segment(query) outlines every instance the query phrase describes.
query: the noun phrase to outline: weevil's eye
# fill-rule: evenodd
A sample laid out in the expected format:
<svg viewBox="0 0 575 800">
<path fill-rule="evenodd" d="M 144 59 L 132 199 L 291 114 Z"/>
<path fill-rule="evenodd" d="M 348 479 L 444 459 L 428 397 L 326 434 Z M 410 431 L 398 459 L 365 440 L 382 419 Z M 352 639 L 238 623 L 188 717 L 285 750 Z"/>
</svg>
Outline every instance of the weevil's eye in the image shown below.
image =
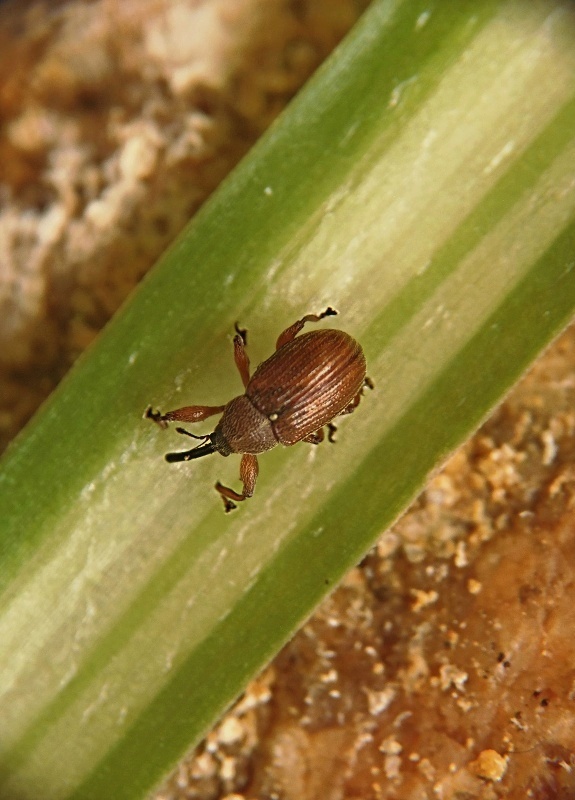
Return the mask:
<svg viewBox="0 0 575 800">
<path fill-rule="evenodd" d="M 268 417 L 269 420 L 273 422 L 278 420 L 279 418 L 279 414 L 276 412 L 272 412 Z"/>
</svg>

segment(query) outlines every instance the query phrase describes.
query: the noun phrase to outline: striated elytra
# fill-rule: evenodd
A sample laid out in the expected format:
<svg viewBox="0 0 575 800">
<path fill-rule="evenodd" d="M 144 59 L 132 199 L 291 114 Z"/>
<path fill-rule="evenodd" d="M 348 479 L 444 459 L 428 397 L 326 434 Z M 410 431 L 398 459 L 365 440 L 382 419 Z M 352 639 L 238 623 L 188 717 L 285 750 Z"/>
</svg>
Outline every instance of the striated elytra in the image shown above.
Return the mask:
<svg viewBox="0 0 575 800">
<path fill-rule="evenodd" d="M 243 489 L 241 494 L 217 482 L 216 488 L 223 500 L 226 512 L 235 509 L 235 503 L 253 495 L 259 469 L 257 455 L 280 444 L 289 446 L 301 441 L 317 444 L 324 440 L 324 426 L 328 426 L 328 438 L 331 442 L 336 429 L 332 422 L 336 416 L 352 413 L 359 403 L 364 387 L 373 388 L 373 383 L 366 376 L 366 361 L 361 347 L 351 336 L 340 330 L 330 329 L 313 331 L 297 336 L 307 322 L 317 322 L 323 318 L 338 313 L 330 307 L 318 315 L 306 315 L 282 332 L 278 338 L 274 354 L 258 366 L 251 379 L 249 373 L 249 359 L 246 352 L 246 332 L 237 327 L 234 342 L 234 358 L 246 391 L 223 406 L 187 406 L 163 414 L 148 407 L 144 416 L 164 427 L 171 421 L 198 422 L 216 414 L 223 413 L 213 433 L 206 436 L 197 436 L 179 427 L 176 431 L 204 442 L 190 450 L 166 455 L 166 461 L 173 462 L 188 461 L 216 452 L 224 456 L 234 453 L 242 454 L 240 473 Z"/>
</svg>

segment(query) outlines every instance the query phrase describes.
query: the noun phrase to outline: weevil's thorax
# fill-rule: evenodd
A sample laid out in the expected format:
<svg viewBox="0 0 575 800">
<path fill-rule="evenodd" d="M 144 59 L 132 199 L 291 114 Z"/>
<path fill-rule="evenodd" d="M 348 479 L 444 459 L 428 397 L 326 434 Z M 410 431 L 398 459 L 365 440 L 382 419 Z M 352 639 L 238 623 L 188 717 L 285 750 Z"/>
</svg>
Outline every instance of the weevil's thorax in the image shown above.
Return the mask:
<svg viewBox="0 0 575 800">
<path fill-rule="evenodd" d="M 226 456 L 232 453 L 246 453 L 257 454 L 271 449 L 278 444 L 269 419 L 258 411 L 246 396 L 242 395 L 231 400 L 227 405 L 219 422 L 210 438 L 219 453 Z"/>
</svg>

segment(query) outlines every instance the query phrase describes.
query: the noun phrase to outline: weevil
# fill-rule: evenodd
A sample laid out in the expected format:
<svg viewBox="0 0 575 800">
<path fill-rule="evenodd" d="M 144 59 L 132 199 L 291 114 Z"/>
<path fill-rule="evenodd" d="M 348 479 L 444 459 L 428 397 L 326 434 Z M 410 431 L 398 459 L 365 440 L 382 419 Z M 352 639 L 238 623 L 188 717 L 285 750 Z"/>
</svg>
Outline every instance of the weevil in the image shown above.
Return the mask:
<svg viewBox="0 0 575 800">
<path fill-rule="evenodd" d="M 246 331 L 237 326 L 234 341 L 234 359 L 246 392 L 221 406 L 186 406 L 163 414 L 148 407 L 144 415 L 165 428 L 169 422 L 198 422 L 220 413 L 222 417 L 211 434 L 199 437 L 178 426 L 176 432 L 201 440 L 201 444 L 187 451 L 169 453 L 164 457 L 171 463 L 192 460 L 217 452 L 226 457 L 233 453 L 241 454 L 240 477 L 243 487 L 241 494 L 217 481 L 215 488 L 222 498 L 226 512 L 236 508 L 235 504 L 253 495 L 259 470 L 257 455 L 279 445 L 290 446 L 302 441 L 317 445 L 325 439 L 324 427 L 328 428 L 328 441 L 334 441 L 334 417 L 354 412 L 365 387 L 373 388 L 373 384 L 366 374 L 366 362 L 362 348 L 351 336 L 341 330 L 324 329 L 307 332 L 298 336 L 304 325 L 338 313 L 329 306 L 323 313 L 305 315 L 283 331 L 277 339 L 275 353 L 259 365 L 250 378 Z"/>
</svg>

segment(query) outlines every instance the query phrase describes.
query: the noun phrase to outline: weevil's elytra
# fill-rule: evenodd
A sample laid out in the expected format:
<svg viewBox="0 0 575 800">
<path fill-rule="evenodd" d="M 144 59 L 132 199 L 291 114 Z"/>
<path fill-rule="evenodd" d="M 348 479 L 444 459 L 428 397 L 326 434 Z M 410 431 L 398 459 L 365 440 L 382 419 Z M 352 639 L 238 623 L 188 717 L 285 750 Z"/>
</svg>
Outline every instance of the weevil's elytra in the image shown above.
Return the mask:
<svg viewBox="0 0 575 800">
<path fill-rule="evenodd" d="M 293 445 L 310 434 L 316 432 L 344 410 L 359 392 L 365 380 L 366 364 L 362 349 L 354 339 L 343 331 L 330 329 L 309 332 L 289 341 L 258 367 L 246 388 L 246 393 L 257 410 L 269 418 L 276 417 L 271 423 L 277 441 L 284 445 Z"/>
<path fill-rule="evenodd" d="M 250 379 L 249 360 L 245 349 L 247 332 L 237 326 L 234 341 L 234 358 L 246 392 L 221 406 L 188 406 L 163 414 L 147 409 L 145 415 L 165 428 L 170 421 L 197 422 L 216 414 L 223 413 L 213 433 L 198 437 L 178 427 L 178 432 L 203 442 L 189 451 L 167 454 L 166 459 L 170 462 L 187 461 L 217 452 L 224 456 L 241 452 L 240 476 L 243 486 L 241 494 L 217 482 L 216 487 L 223 500 L 226 512 L 236 508 L 235 503 L 253 495 L 259 469 L 257 455 L 280 444 L 290 446 L 300 441 L 318 444 L 324 440 L 324 426 L 328 427 L 328 439 L 331 443 L 336 429 L 332 422 L 335 417 L 353 412 L 359 403 L 364 387 L 373 388 L 373 383 L 366 376 L 366 362 L 361 346 L 345 332 L 333 329 L 317 330 L 297 336 L 307 322 L 315 322 L 338 313 L 330 308 L 318 315 L 306 315 L 280 334 L 274 354 L 258 367 Z"/>
</svg>

